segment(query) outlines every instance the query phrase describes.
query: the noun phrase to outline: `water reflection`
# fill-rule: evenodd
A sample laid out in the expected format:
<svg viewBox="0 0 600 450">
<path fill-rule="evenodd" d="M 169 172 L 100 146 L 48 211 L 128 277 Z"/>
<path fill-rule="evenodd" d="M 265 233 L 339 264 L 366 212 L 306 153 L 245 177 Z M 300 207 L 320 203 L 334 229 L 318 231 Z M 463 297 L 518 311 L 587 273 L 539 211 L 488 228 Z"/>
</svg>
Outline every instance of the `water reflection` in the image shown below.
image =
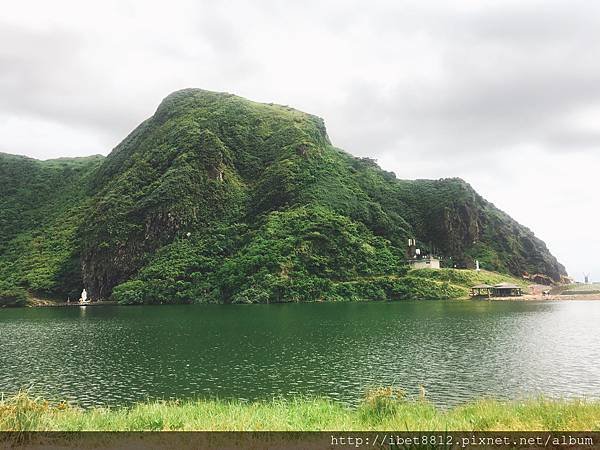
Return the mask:
<svg viewBox="0 0 600 450">
<path fill-rule="evenodd" d="M 125 404 L 150 398 L 229 397 L 249 400 L 294 395 L 321 395 L 354 404 L 369 386 L 398 385 L 416 395 L 420 384 L 426 387 L 430 399 L 441 405 L 450 405 L 483 395 L 507 398 L 536 395 L 600 397 L 600 302 L 409 302 L 387 303 L 195 306 L 51 308 L 0 310 L 0 391 L 11 392 L 25 386 L 48 397 L 75 400 L 84 406 Z"/>
</svg>

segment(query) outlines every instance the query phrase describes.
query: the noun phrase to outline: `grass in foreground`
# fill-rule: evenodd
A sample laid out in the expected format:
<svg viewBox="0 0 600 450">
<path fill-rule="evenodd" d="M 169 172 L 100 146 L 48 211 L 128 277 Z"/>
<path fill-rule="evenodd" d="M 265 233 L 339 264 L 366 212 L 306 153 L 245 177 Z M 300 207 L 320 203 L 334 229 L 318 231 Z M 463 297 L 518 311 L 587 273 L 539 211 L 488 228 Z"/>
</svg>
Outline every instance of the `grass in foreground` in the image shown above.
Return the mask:
<svg viewBox="0 0 600 450">
<path fill-rule="evenodd" d="M 479 400 L 445 411 L 424 400 L 405 400 L 401 392 L 391 388 L 372 390 L 357 408 L 349 408 L 325 399 L 296 399 L 246 403 L 235 401 L 210 400 L 158 402 L 139 404 L 133 407 L 116 409 L 100 408 L 85 410 L 62 403 L 54 404 L 22 393 L 0 401 L 0 431 L 103 431 L 200 430 L 226 431 L 233 430 L 307 431 L 328 430 L 429 430 L 459 430 L 463 431 L 512 430 L 519 431 L 538 430 L 578 430 L 583 431 L 600 430 L 600 402 L 553 400 L 541 398 L 515 402 L 503 402 L 492 400 Z"/>
</svg>

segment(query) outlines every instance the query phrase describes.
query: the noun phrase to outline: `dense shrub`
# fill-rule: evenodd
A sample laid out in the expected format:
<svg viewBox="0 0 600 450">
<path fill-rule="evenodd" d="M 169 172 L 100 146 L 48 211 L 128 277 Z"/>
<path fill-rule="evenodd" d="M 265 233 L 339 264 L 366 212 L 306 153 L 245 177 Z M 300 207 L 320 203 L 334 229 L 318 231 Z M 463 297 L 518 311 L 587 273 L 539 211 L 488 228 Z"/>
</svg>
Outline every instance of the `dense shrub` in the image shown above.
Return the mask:
<svg viewBox="0 0 600 450">
<path fill-rule="evenodd" d="M 121 284 L 115 287 L 112 294 L 113 299 L 123 304 L 138 304 L 149 303 L 150 299 L 148 295 L 147 283 L 140 280 L 132 280 Z"/>
<path fill-rule="evenodd" d="M 25 306 L 28 297 L 27 292 L 23 289 L 18 287 L 14 287 L 4 285 L 0 285 L 0 307 L 7 306 Z"/>
</svg>

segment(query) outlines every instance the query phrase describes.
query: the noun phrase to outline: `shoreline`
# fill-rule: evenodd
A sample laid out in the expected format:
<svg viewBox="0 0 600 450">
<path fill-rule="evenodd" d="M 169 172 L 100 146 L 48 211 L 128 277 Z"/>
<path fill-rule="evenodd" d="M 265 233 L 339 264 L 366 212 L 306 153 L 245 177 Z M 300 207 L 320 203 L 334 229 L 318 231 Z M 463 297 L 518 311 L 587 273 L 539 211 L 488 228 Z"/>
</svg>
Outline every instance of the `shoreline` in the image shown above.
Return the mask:
<svg viewBox="0 0 600 450">
<path fill-rule="evenodd" d="M 463 301 L 467 300 L 476 301 L 518 301 L 522 302 L 539 301 L 546 301 L 550 302 L 561 301 L 600 301 L 600 295 L 596 294 L 567 294 L 563 295 L 557 294 L 546 295 L 536 294 L 525 294 L 518 297 L 471 297 L 451 298 L 443 299 L 450 301 Z M 101 301 L 91 302 L 84 304 L 73 302 L 54 302 L 50 300 L 33 299 L 33 301 L 21 307 L 30 308 L 38 308 L 79 307 L 120 306 L 141 306 L 135 305 L 121 304 L 115 301 Z M 427 299 L 407 299 L 403 300 L 382 300 L 388 302 L 399 302 L 416 300 L 425 301 L 430 301 Z M 336 302 L 318 301 L 320 302 L 304 302 L 307 303 L 340 303 Z M 374 300 L 366 300 L 362 302 L 381 302 Z M 289 302 L 281 302 L 282 305 Z M 353 303 L 351 300 L 346 303 Z M 160 305 L 151 305 L 154 306 L 162 306 Z"/>
<path fill-rule="evenodd" d="M 57 307 L 77 307 L 100 306 L 111 306 L 118 305 L 118 302 L 114 301 L 99 301 L 84 303 L 76 302 L 54 301 L 45 299 L 33 298 L 28 301 L 28 303 L 22 307 L 34 308 Z"/>
<path fill-rule="evenodd" d="M 472 300 L 497 301 L 521 301 L 525 302 L 530 301 L 579 301 L 583 300 L 588 301 L 600 301 L 600 295 L 596 294 L 567 294 L 563 295 L 557 294 L 544 295 L 536 294 L 525 294 L 518 297 L 471 297 Z"/>
</svg>

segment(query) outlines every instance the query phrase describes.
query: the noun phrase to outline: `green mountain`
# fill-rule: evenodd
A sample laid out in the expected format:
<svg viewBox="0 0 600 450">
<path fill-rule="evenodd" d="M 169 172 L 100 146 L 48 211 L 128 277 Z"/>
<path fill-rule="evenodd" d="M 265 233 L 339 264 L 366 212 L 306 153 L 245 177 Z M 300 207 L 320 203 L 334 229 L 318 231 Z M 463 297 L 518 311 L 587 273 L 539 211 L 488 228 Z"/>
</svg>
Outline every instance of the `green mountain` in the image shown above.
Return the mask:
<svg viewBox="0 0 600 450">
<path fill-rule="evenodd" d="M 245 302 L 328 300 L 355 298 L 401 298 L 410 295 L 410 287 L 397 281 L 408 271 L 403 262 L 407 239 L 415 236 L 422 248 L 436 251 L 448 266 L 471 267 L 478 258 L 485 269 L 521 276 L 524 272 L 545 274 L 558 282 L 566 271 L 533 233 L 490 204 L 461 179 L 421 180 L 400 180 L 368 159 L 354 157 L 331 145 L 322 119 L 281 105 L 255 103 L 229 94 L 187 88 L 166 97 L 153 116 L 140 125 L 107 156 L 39 161 L 0 153 L 0 289 L 7 291 L 23 289 L 36 296 L 76 297 L 84 285 L 93 298 L 115 298 L 124 302 L 185 302 L 200 301 Z"/>
</svg>

